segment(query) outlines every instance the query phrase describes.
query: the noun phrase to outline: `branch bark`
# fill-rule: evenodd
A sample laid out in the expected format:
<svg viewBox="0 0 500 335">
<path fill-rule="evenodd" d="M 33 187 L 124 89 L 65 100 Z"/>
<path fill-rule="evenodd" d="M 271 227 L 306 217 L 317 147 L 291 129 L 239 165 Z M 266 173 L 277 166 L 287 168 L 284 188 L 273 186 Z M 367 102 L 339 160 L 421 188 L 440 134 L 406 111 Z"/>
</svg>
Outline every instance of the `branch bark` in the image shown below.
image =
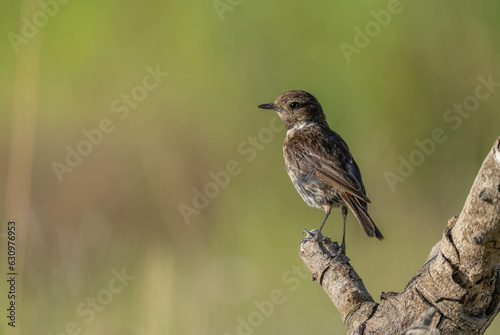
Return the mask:
<svg viewBox="0 0 500 335">
<path fill-rule="evenodd" d="M 411 278 L 403 292 L 398 293 L 390 292 L 381 294 L 381 302 L 376 304 L 361 280 L 345 255 L 336 255 L 338 244 L 326 238 L 320 243 L 305 240 L 301 245 L 300 256 L 313 274 L 312 278 L 320 284 L 338 309 L 349 334 L 483 334 L 500 310 L 500 137 L 498 139 L 482 164 L 460 215 L 450 219 L 441 239 L 432 249 L 423 267 Z"/>
</svg>

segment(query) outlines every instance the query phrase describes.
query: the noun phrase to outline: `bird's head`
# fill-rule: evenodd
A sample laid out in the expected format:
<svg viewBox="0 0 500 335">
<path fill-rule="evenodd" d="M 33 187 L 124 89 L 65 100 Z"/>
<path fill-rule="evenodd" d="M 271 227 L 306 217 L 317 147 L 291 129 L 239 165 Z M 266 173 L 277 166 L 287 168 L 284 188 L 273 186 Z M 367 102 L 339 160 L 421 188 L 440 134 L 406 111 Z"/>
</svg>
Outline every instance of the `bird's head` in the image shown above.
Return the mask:
<svg viewBox="0 0 500 335">
<path fill-rule="evenodd" d="M 263 104 L 259 105 L 257 108 L 275 110 L 282 120 L 287 130 L 288 130 L 299 124 L 303 124 L 311 122 L 322 123 L 326 122 L 325 115 L 319 102 L 313 95 L 307 92 L 299 90 L 292 90 L 284 93 L 277 98 L 273 103 Z"/>
</svg>

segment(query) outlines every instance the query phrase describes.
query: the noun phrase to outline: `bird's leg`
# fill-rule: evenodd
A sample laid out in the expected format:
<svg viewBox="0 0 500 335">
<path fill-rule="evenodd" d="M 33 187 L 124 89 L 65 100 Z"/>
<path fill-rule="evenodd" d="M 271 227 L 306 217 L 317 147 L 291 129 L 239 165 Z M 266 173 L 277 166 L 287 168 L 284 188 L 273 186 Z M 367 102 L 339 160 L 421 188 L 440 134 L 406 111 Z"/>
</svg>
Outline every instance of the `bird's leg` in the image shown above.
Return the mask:
<svg viewBox="0 0 500 335">
<path fill-rule="evenodd" d="M 331 211 L 331 208 L 327 208 L 329 209 L 326 209 L 326 214 L 321 224 L 319 229 L 318 230 L 314 239 L 314 241 L 318 241 L 319 239 L 320 234 L 323 227 Z"/>
<path fill-rule="evenodd" d="M 346 248 L 345 243 L 345 236 L 346 222 L 348 211 L 347 207 L 346 206 L 342 206 L 343 225 L 343 232 L 342 243 L 341 245 L 338 253 L 340 254 L 344 254 L 345 255 Z"/>
</svg>

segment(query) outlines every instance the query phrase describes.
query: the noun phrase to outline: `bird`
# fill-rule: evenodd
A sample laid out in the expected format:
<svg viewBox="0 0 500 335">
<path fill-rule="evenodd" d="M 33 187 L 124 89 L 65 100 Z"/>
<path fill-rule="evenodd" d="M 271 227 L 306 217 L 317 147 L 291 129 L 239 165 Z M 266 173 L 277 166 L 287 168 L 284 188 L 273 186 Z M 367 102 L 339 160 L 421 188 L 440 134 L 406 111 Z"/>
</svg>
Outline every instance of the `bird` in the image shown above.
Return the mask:
<svg viewBox="0 0 500 335">
<path fill-rule="evenodd" d="M 348 208 L 354 215 L 367 235 L 383 241 L 384 237 L 371 218 L 367 209 L 367 204 L 371 202 L 367 196 L 360 170 L 347 145 L 340 135 L 329 128 L 322 106 L 312 94 L 301 90 L 292 90 L 284 93 L 271 103 L 257 105 L 259 109 L 274 110 L 281 119 L 286 129 L 286 136 L 283 146 L 283 151 L 286 169 L 289 176 L 296 189 L 302 198 L 309 206 L 325 210 L 325 216 L 316 234 L 311 234 L 313 241 L 319 241 L 320 233 L 323 228 L 332 208 L 341 208 L 343 219 L 343 230 L 342 243 L 339 249 L 339 254 L 345 254 L 345 231 Z"/>
</svg>

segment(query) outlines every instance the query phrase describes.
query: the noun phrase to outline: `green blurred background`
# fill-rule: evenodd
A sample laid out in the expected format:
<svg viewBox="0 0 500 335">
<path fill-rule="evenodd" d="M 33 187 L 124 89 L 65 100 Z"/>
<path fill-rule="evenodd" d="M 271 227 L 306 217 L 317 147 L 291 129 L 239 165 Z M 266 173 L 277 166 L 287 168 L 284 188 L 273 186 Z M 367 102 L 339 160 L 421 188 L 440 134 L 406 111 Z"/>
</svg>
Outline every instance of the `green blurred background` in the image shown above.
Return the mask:
<svg viewBox="0 0 500 335">
<path fill-rule="evenodd" d="M 45 12 L 37 1 L 0 2 L 0 128 L 0 186 L 7 191 L 0 196 L 5 206 L 2 222 L 2 273 L 6 274 L 6 221 L 17 220 L 18 313 L 16 330 L 4 327 L 8 334 L 304 334 L 312 329 L 319 334 L 345 334 L 339 314 L 317 283 L 311 282 L 298 254 L 302 228 L 316 229 L 325 214 L 304 204 L 285 172 L 281 147 L 286 132 L 270 130 L 276 116 L 270 112 L 256 109 L 256 105 L 273 101 L 280 94 L 293 88 L 311 91 L 324 106 L 330 126 L 344 137 L 359 164 L 371 202 L 370 213 L 387 239 L 381 242 L 366 237 L 351 214 L 347 225 L 347 254 L 376 301 L 382 291 L 399 291 L 423 264 L 432 246 L 439 240 L 450 216 L 458 215 L 482 161 L 500 133 L 500 92 L 492 92 L 470 115 L 446 122 L 446 110 L 474 95 L 481 76 L 500 82 L 500 3 L 496 1 L 402 1 L 388 23 L 373 32 L 368 45 L 356 51 L 348 62 L 340 47 L 342 42 L 355 46 L 356 27 L 364 31 L 366 24 L 375 19 L 371 11 L 387 10 L 389 1 L 195 1 L 139 2 L 76 0 L 47 7 Z M 396 173 L 401 160 L 419 148 L 414 141 L 429 138 L 434 128 L 442 128 L 447 138 L 406 178 L 391 189 L 385 179 L 387 170 Z M 112 130 L 97 137 L 87 156 L 59 181 L 52 164 L 66 164 L 67 146 L 75 150 L 86 139 L 82 131 L 96 129 L 103 120 L 110 120 Z M 206 186 L 212 197 L 184 218 L 180 210 L 193 205 L 194 189 L 204 192 Z M 143 90 L 143 79 L 155 67 L 167 73 L 153 90 Z M 323 231 L 337 240 L 341 233 L 341 214 L 337 209 Z M 224 187 L 213 188 L 213 173 L 223 175 L 228 163 L 239 165 Z M 120 99 L 133 93 L 141 99 L 129 108 Z M 486 334 L 498 334 L 500 320 L 496 320 Z M 6 288 L 2 283 L 1 304 L 7 307 Z M 28 30 L 34 14 L 40 28 Z M 270 307 L 266 301 L 273 298 L 280 303 Z M 124 270 L 128 279 L 115 279 Z M 263 316 L 257 308 L 268 306 Z M 22 40 L 23 32 L 34 35 Z"/>
</svg>

